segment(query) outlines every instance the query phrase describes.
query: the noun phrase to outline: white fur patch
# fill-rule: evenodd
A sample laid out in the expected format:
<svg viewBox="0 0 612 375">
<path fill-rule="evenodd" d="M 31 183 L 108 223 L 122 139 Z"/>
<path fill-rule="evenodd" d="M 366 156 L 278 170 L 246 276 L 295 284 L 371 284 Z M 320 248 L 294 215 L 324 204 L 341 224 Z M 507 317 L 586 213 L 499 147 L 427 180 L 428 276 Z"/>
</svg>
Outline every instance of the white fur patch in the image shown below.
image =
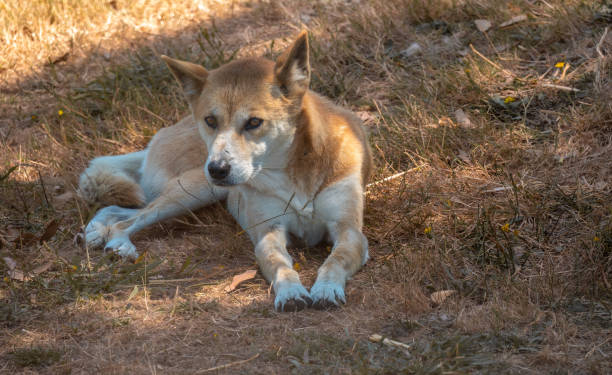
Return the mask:
<svg viewBox="0 0 612 375">
<path fill-rule="evenodd" d="M 354 227 L 360 230 L 362 223 L 363 199 L 360 176 L 357 173 L 346 177 L 336 182 L 332 185 L 319 193 L 315 202 L 316 215 L 321 219 L 327 222 L 342 222 L 349 218 L 354 219 Z"/>
</svg>

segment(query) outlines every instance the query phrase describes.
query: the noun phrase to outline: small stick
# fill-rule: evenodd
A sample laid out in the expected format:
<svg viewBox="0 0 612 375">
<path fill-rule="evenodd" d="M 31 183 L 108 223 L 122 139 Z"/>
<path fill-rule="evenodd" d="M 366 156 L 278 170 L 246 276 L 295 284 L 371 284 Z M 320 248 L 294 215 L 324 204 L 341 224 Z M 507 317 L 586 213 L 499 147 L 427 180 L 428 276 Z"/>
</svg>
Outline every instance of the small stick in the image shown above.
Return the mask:
<svg viewBox="0 0 612 375">
<path fill-rule="evenodd" d="M 541 86 L 543 87 L 552 88 L 564 91 L 573 92 L 579 92 L 580 90 L 578 89 L 566 86 L 556 85 L 555 84 L 543 83 Z"/>
<path fill-rule="evenodd" d="M 165 126 L 168 122 L 167 120 L 154 113 L 148 109 L 144 107 L 141 106 L 137 106 L 137 108 L 145 112 L 161 121 Z"/>
<path fill-rule="evenodd" d="M 374 182 L 370 183 L 366 185 L 366 189 L 368 189 L 371 187 L 376 186 L 385 182 L 393 180 L 403 176 L 404 175 L 411 172 L 418 170 L 424 166 L 421 165 L 402 172 L 397 173 L 393 175 Z M 366 190 L 366 194 L 368 193 Z"/>
<path fill-rule="evenodd" d="M 595 81 L 598 87 L 601 83 L 601 68 L 605 61 L 605 57 L 602 51 L 601 50 L 601 46 L 602 46 L 606 36 L 607 36 L 608 31 L 608 27 L 606 27 L 599 41 L 596 46 L 596 50 L 599 56 L 599 58 L 597 62 L 596 73 Z"/>
<path fill-rule="evenodd" d="M 604 58 L 604 56 L 601 50 L 601 46 L 602 46 L 606 36 L 608 32 L 608 26 L 606 26 L 605 30 L 596 46 L 596 50 L 600 57 L 603 58 Z"/>
<path fill-rule="evenodd" d="M 564 80 L 566 76 L 566 72 L 567 72 L 570 66 L 569 62 L 568 64 L 567 62 L 564 66 L 561 76 L 559 79 L 559 81 L 563 81 Z"/>
<path fill-rule="evenodd" d="M 50 207 L 53 212 L 55 212 L 55 210 L 53 206 L 51 204 L 48 198 L 42 177 L 42 176 L 39 169 L 38 171 L 38 168 L 35 168 L 38 174 L 39 178 L 40 185 L 42 189 L 44 196 L 46 202 L 48 207 Z"/>
<path fill-rule="evenodd" d="M 173 316 L 175 312 L 176 304 L 178 296 L 179 290 L 179 285 L 177 285 L 175 291 L 175 295 L 173 300 L 173 304 L 171 312 L 170 317 L 174 317 Z"/>
<path fill-rule="evenodd" d="M 197 372 L 196 373 L 196 374 L 200 374 L 205 373 L 216 371 L 243 364 L 253 360 L 259 357 L 259 352 L 255 355 L 245 360 L 242 360 L 233 362 L 223 365 L 217 366 L 210 368 L 201 370 Z"/>
<path fill-rule="evenodd" d="M 388 177 L 382 179 L 378 181 L 373 182 L 366 185 L 366 189 L 367 188 L 378 185 L 385 182 L 398 178 L 406 174 L 408 172 L 406 171 L 402 171 L 404 172 L 400 172 Z"/>
<path fill-rule="evenodd" d="M 485 61 L 501 71 L 514 77 L 516 76 L 511 72 L 505 69 L 499 65 L 495 63 L 489 59 L 477 50 L 475 48 L 472 44 L 468 45 L 470 46 L 471 50 Z"/>
<path fill-rule="evenodd" d="M 540 80 L 541 80 L 555 67 L 553 66 L 552 66 L 548 68 L 542 75 L 537 78 Z"/>
<path fill-rule="evenodd" d="M 404 343 L 389 339 L 385 338 L 382 336 L 378 334 L 372 334 L 369 338 L 369 340 L 373 342 L 378 343 L 382 342 L 385 345 L 402 349 L 406 350 L 410 350 L 411 346 Z"/>
</svg>

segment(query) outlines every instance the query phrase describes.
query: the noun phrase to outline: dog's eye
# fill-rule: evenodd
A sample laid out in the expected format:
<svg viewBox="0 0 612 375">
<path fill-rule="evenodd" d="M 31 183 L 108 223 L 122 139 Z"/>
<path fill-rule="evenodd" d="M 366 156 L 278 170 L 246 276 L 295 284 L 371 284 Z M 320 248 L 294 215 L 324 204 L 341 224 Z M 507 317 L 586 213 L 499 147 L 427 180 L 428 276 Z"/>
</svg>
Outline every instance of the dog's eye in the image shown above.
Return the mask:
<svg viewBox="0 0 612 375">
<path fill-rule="evenodd" d="M 245 125 L 245 130 L 251 130 L 259 127 L 263 122 L 263 120 L 259 118 L 253 117 L 248 119 Z"/>
<path fill-rule="evenodd" d="M 208 116 L 204 119 L 206 123 L 210 128 L 215 129 L 217 128 L 217 121 L 215 117 L 213 116 Z"/>
</svg>

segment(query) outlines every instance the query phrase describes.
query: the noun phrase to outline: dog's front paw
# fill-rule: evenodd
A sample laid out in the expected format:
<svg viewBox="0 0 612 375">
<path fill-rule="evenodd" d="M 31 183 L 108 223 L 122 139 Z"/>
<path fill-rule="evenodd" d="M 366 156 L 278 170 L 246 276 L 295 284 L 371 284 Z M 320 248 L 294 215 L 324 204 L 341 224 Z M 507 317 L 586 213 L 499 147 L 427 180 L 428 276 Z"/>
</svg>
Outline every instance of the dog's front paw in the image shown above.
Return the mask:
<svg viewBox="0 0 612 375">
<path fill-rule="evenodd" d="M 279 285 L 275 290 L 276 295 L 274 304 L 276 311 L 283 312 L 293 312 L 302 310 L 308 307 L 313 303 L 309 293 L 299 282 L 297 283 L 291 282 L 293 283 L 284 283 Z"/>
<path fill-rule="evenodd" d="M 120 237 L 115 237 L 110 240 L 105 246 L 105 250 L 110 250 L 123 257 L 127 257 L 134 258 L 138 257 L 138 252 L 137 254 L 136 248 L 131 242 L 127 236 L 122 236 Z"/>
<path fill-rule="evenodd" d="M 100 222 L 92 219 L 85 229 L 85 239 L 87 245 L 94 248 L 102 246 L 107 239 L 109 232 L 109 227 Z"/>
<path fill-rule="evenodd" d="M 344 288 L 341 284 L 330 281 L 316 281 L 310 290 L 310 294 L 313 300 L 313 307 L 320 310 L 338 307 L 342 302 L 342 304 L 346 303 Z"/>
</svg>

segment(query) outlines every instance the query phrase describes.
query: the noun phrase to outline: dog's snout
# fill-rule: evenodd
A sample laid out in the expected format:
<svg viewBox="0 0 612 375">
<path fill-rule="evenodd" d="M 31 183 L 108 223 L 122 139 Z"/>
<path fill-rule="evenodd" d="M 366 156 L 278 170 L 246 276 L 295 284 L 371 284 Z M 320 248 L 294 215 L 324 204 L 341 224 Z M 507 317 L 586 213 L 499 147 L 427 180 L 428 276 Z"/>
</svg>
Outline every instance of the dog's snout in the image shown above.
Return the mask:
<svg viewBox="0 0 612 375">
<path fill-rule="evenodd" d="M 227 161 L 223 160 L 216 161 L 211 161 L 208 166 L 208 171 L 211 177 L 217 180 L 221 180 L 227 177 L 230 173 L 231 165 Z"/>
</svg>

